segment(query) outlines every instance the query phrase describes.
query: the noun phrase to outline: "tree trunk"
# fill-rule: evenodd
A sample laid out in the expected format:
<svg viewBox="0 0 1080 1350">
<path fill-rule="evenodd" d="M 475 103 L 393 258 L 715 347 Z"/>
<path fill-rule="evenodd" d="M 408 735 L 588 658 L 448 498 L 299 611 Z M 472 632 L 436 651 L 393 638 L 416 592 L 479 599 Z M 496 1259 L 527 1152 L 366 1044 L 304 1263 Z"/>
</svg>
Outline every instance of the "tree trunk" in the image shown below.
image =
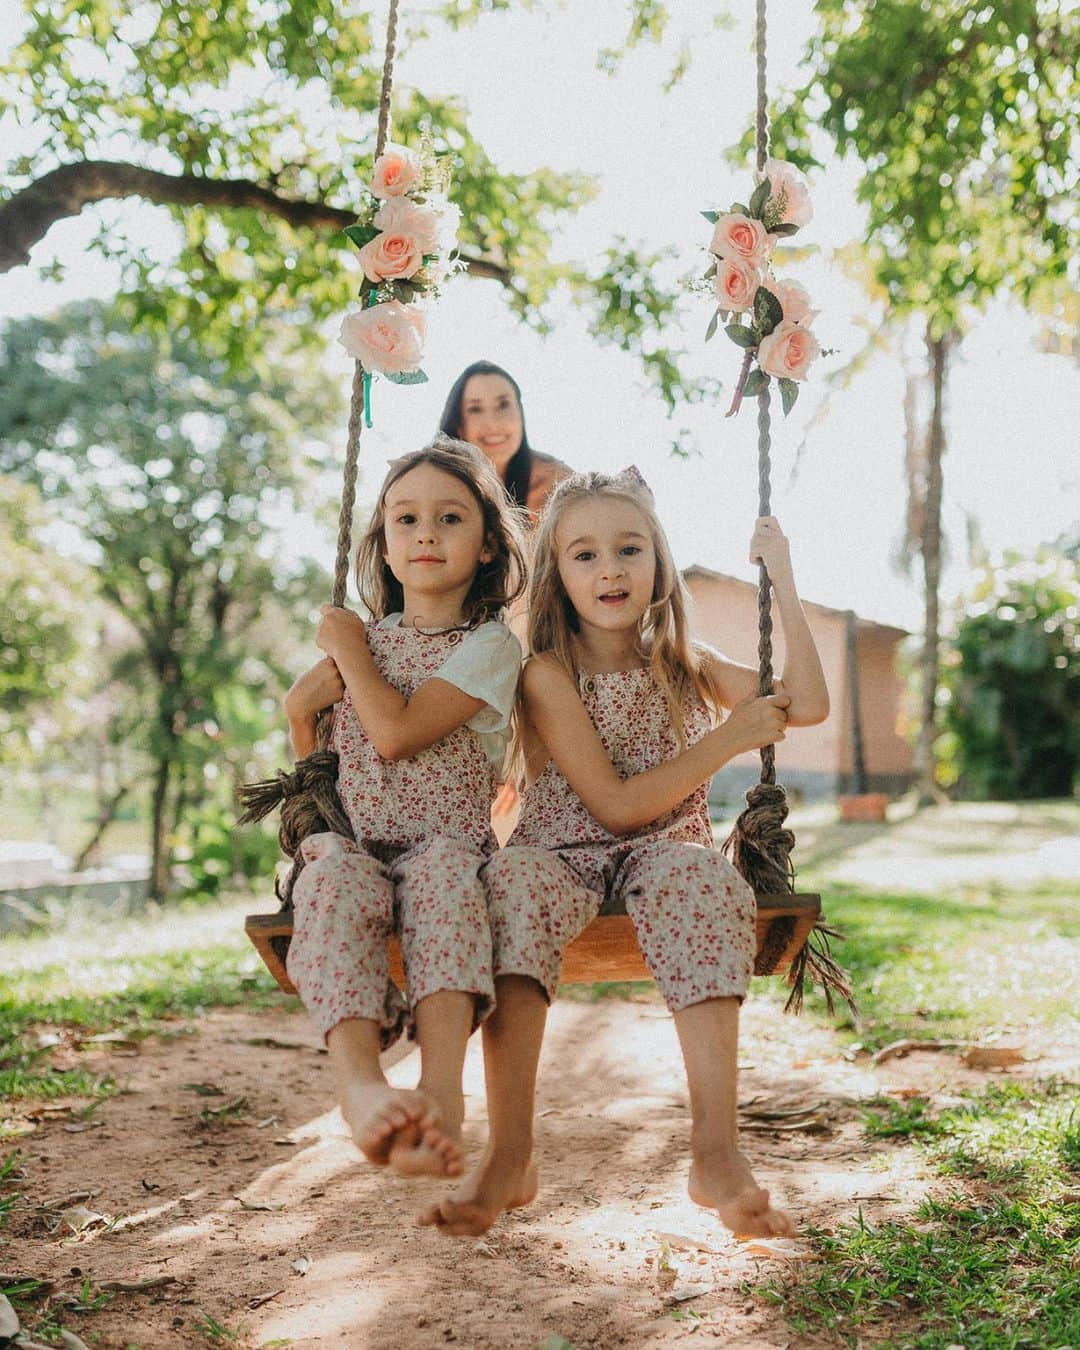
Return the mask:
<svg viewBox="0 0 1080 1350">
<path fill-rule="evenodd" d="M 865 794 L 868 790 L 862 731 L 857 648 L 856 616 L 850 609 L 846 614 L 846 639 L 847 673 L 851 726 L 853 779 L 851 791 L 856 794 Z"/>
<path fill-rule="evenodd" d="M 169 851 L 167 845 L 167 828 L 166 809 L 171 773 L 171 758 L 163 745 L 157 752 L 157 762 L 151 801 L 151 862 L 149 896 L 152 901 L 160 903 L 166 898 L 169 886 Z"/>
<path fill-rule="evenodd" d="M 73 871 L 78 872 L 83 870 L 90 855 L 100 842 L 107 829 L 112 822 L 121 803 L 131 790 L 133 785 L 129 783 L 118 788 L 101 806 L 94 832 L 73 863 Z"/>
<path fill-rule="evenodd" d="M 924 639 L 920 662 L 920 722 L 916 753 L 919 804 L 932 804 L 938 797 L 934 756 L 934 743 L 936 735 L 936 699 L 939 677 L 939 595 L 941 556 L 942 459 L 944 451 L 944 402 L 947 362 L 952 340 L 951 334 L 934 338 L 928 330 L 927 339 L 932 385 L 932 405 L 927 450 L 925 507 L 919 544 L 924 576 Z"/>
</svg>

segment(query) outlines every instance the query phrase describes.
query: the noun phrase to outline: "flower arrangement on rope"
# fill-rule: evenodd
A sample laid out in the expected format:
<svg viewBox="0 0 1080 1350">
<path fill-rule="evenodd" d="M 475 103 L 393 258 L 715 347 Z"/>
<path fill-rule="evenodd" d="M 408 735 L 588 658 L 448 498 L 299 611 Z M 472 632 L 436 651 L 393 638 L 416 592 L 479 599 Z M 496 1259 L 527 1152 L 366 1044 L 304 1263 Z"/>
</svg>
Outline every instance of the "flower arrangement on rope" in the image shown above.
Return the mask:
<svg viewBox="0 0 1080 1350">
<path fill-rule="evenodd" d="M 367 382 L 375 372 L 400 385 L 426 382 L 422 366 L 426 326 L 422 303 L 436 298 L 441 285 L 459 266 L 452 258 L 461 213 L 448 199 L 449 171 L 426 143 L 419 152 L 393 143 L 375 161 L 367 199 L 354 223 L 343 231 L 358 249 L 363 278 L 359 292 L 362 308 L 345 315 L 338 340 L 361 365 Z"/>
<path fill-rule="evenodd" d="M 704 278 L 713 282 L 719 306 L 707 329 L 706 342 L 716 333 L 721 322 L 728 337 L 744 351 L 744 361 L 727 416 L 737 414 L 743 397 L 756 396 L 776 378 L 785 415 L 791 411 L 812 362 L 823 352 L 810 326 L 817 315 L 806 290 L 798 281 L 776 279 L 769 264 L 778 240 L 796 233 L 812 219 L 813 210 L 806 181 L 798 170 L 782 160 L 768 159 L 747 206 L 736 201 L 727 212 L 705 211 L 701 213 L 715 226 L 709 250 L 715 257 Z"/>
</svg>

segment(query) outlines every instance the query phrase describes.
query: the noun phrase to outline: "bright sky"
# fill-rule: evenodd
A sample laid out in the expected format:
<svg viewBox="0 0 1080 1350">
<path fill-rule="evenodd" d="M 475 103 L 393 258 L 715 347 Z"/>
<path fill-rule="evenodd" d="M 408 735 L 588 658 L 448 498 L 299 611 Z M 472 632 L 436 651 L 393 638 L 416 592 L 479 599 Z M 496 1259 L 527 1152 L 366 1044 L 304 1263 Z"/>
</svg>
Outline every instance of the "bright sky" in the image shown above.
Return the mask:
<svg viewBox="0 0 1080 1350">
<path fill-rule="evenodd" d="M 396 68 L 399 81 L 465 99 L 474 132 L 500 167 L 522 173 L 540 165 L 587 172 L 601 184 L 601 195 L 557 239 L 558 256 L 592 259 L 619 233 L 647 249 L 674 243 L 686 276 L 703 272 L 710 229 L 698 211 L 746 197 L 751 170 L 734 171 L 722 157 L 752 116 L 754 67 L 745 5 L 733 30 L 700 42 L 690 74 L 669 96 L 660 91 L 683 33 L 677 5 L 669 42 L 631 54 L 614 80 L 596 70 L 596 50 L 617 43 L 626 26 L 623 0 L 571 0 L 559 14 L 507 14 L 409 50 Z M 531 442 L 579 468 L 614 469 L 636 462 L 652 486 L 680 564 L 697 563 L 752 578 L 745 553 L 756 511 L 756 429 L 752 406 L 728 422 L 725 404 L 688 410 L 670 423 L 629 356 L 590 343 L 582 319 L 569 310 L 546 341 L 523 329 L 509 316 L 497 283 L 459 278 L 448 287 L 429 329 L 426 387 L 376 386 L 374 430 L 363 435 L 361 495 L 374 493 L 388 458 L 422 443 L 433 430 L 448 386 L 463 365 L 483 355 L 511 369 L 523 387 Z M 814 328 L 839 355 L 819 363 L 788 421 L 773 417 L 773 510 L 789 534 L 803 596 L 917 630 L 923 609 L 917 580 L 898 576 L 891 563 L 904 518 L 902 372 L 894 359 L 876 358 L 833 401 L 828 416 L 812 430 L 795 476 L 794 455 L 822 393 L 812 377 L 850 360 L 866 340 L 857 321 L 876 320 L 860 291 L 819 255 L 777 271 L 803 280 L 821 313 Z M 968 585 L 964 518 L 974 516 L 988 548 L 1029 550 L 1059 535 L 1080 516 L 1080 472 L 1075 451 L 1080 369 L 1069 360 L 1037 352 L 1034 323 L 1003 301 L 976 323 L 952 372 L 947 413 L 945 528 L 951 552 L 943 589 L 948 602 Z M 91 257 L 61 285 L 41 282 L 32 267 L 5 276 L 0 294 L 0 317 L 45 312 L 74 297 L 108 293 L 115 283 L 109 266 Z M 797 239 L 828 252 L 860 236 L 863 220 L 854 198 L 854 168 L 834 165 L 810 184 L 817 215 Z M 672 341 L 692 353 L 687 369 L 715 373 L 731 391 L 740 354 L 722 335 L 706 347 L 701 340 L 712 309 L 703 295 L 688 302 L 685 327 Z M 811 21 L 807 6 L 774 5 L 768 68 L 773 88 L 797 81 L 796 63 Z M 94 209 L 56 227 L 34 251 L 34 265 L 77 257 L 93 230 Z M 123 225 L 169 235 L 164 213 L 134 202 L 100 208 Z M 681 426 L 691 429 L 703 454 L 687 461 L 672 458 L 668 448 Z M 308 531 L 300 545 L 331 564 L 333 539 Z M 0 32 L 14 32 L 21 10 L 14 0 L 0 0 Z M 334 347 L 329 366 L 347 384 L 351 363 Z"/>
</svg>

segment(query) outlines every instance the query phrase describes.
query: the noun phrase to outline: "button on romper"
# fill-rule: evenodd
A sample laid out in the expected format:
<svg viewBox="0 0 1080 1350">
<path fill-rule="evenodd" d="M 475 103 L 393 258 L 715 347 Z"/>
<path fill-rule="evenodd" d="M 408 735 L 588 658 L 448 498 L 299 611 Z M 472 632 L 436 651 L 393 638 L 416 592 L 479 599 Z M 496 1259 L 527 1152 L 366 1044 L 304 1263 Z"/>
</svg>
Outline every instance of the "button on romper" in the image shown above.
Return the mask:
<svg viewBox="0 0 1080 1350">
<path fill-rule="evenodd" d="M 755 942 L 755 898 L 749 885 L 714 847 L 704 784 L 668 813 L 632 835 L 614 836 L 596 821 L 551 760 L 523 796 L 521 819 L 506 848 L 491 858 L 483 873 L 488 896 L 495 976 L 525 973 L 540 982 L 550 1000 L 557 986 L 562 950 L 600 912 L 627 912 L 633 919 L 642 953 L 667 1004 L 673 1012 L 710 998 L 745 995 L 752 974 Z M 627 778 L 655 767 L 681 752 L 663 692 L 647 668 L 581 677 L 578 686 L 583 701 L 619 776 Z M 711 727 L 709 712 L 695 695 L 683 709 L 686 745 L 699 741 Z"/>
<path fill-rule="evenodd" d="M 391 761 L 380 757 L 364 731 L 347 691 L 338 710 L 331 746 L 339 755 L 338 791 L 356 835 L 356 844 L 332 832 L 311 835 L 301 843 L 305 864 L 294 889 L 294 928 L 287 961 L 288 972 L 313 1020 L 324 1036 L 343 1019 L 360 1018 L 379 1022 L 385 1047 L 409 1024 L 409 1010 L 432 993 L 451 989 L 477 995 L 477 1019 L 490 1010 L 493 994 L 490 935 L 485 899 L 477 871 L 497 844 L 490 828 L 490 808 L 497 784 L 497 771 L 483 744 L 491 741 L 466 724 L 413 757 Z M 367 629 L 368 644 L 382 677 L 407 698 L 436 675 L 463 642 L 481 641 L 480 651 L 491 656 L 511 701 L 520 663 L 520 645 L 501 624 L 486 624 L 471 632 L 428 633 L 400 626 L 397 614 Z M 407 986 L 407 1006 L 389 979 L 387 941 L 393 931 L 400 936 Z M 490 706 L 472 720 L 497 729 L 501 716 Z"/>
</svg>

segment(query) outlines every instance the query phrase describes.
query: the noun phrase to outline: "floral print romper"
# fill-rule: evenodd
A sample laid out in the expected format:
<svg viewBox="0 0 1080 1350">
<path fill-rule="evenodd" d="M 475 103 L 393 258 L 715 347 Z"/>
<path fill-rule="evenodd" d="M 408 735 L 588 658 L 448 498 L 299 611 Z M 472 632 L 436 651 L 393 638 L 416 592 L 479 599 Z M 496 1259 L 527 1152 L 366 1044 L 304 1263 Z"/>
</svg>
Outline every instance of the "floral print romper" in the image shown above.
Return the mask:
<svg viewBox="0 0 1080 1350">
<path fill-rule="evenodd" d="M 445 989 L 476 994 L 478 1019 L 491 1009 L 493 996 L 490 935 L 485 897 L 477 872 L 496 845 L 489 822 L 520 666 L 520 644 L 502 624 L 486 623 L 474 630 L 431 633 L 401 626 L 394 614 L 367 629 L 369 647 L 382 677 L 408 698 L 430 677 L 444 679 L 478 698 L 492 700 L 469 722 L 411 758 L 390 761 L 378 755 L 357 717 L 347 691 L 338 710 L 331 747 L 339 754 L 338 790 L 356 835 L 356 844 L 335 833 L 312 834 L 301 844 L 305 865 L 294 887 L 294 929 L 287 960 L 287 969 L 311 1017 L 324 1036 L 344 1019 L 357 1018 L 380 1022 L 383 1045 L 389 1045 L 410 1023 L 410 1012 L 422 998 Z M 387 941 L 393 932 L 401 938 L 407 1004 L 389 980 Z"/>
<path fill-rule="evenodd" d="M 540 982 L 550 1000 L 557 986 L 563 948 L 600 912 L 625 912 L 632 916 L 642 953 L 670 1010 L 674 1012 L 710 998 L 745 995 L 753 969 L 755 941 L 755 896 L 731 863 L 713 848 L 705 784 L 668 813 L 632 835 L 614 836 L 595 820 L 551 760 L 523 796 L 521 819 L 506 848 L 492 857 L 483 872 L 488 898 L 495 975 L 526 974 Z M 580 677 L 580 695 L 618 774 L 626 779 L 676 756 L 680 749 L 663 692 L 647 668 Z M 686 745 L 694 744 L 711 729 L 709 712 L 695 696 L 683 709 Z"/>
</svg>

